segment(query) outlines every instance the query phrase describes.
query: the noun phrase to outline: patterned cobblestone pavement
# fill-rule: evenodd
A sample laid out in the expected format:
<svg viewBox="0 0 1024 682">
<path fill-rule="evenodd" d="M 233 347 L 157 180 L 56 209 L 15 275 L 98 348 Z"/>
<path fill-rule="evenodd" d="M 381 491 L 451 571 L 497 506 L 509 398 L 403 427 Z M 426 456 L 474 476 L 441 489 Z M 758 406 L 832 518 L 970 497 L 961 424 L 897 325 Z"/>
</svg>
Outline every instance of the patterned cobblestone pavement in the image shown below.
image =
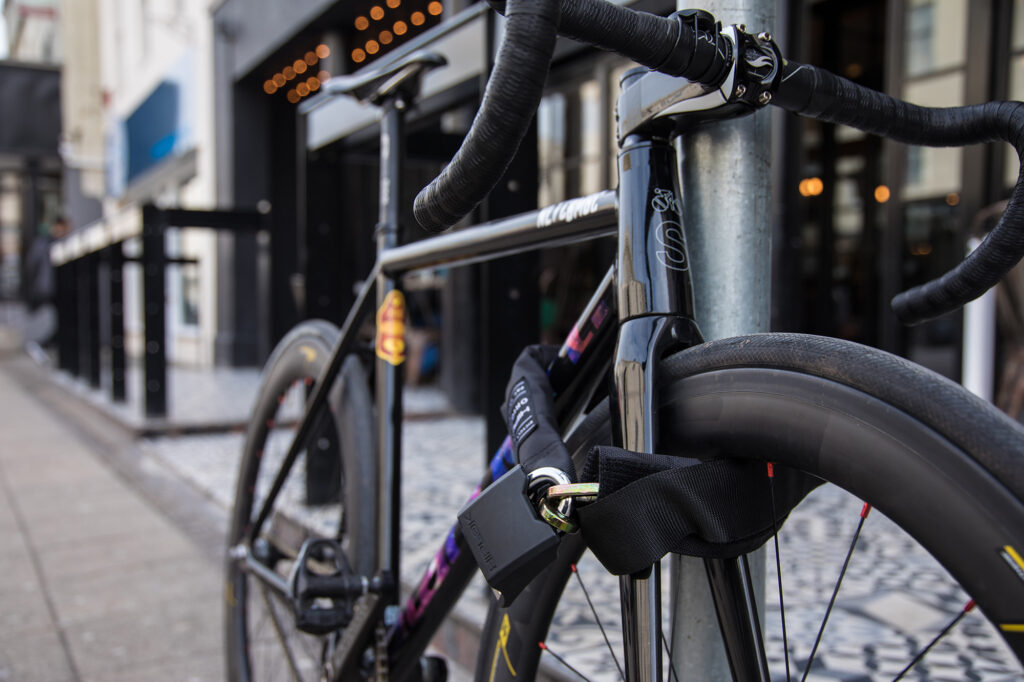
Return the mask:
<svg viewBox="0 0 1024 682">
<path fill-rule="evenodd" d="M 867 521 L 808 680 L 889 680 L 965 605 L 967 598 L 945 575 L 940 567 L 877 511 Z M 403 573 L 408 582 L 421 574 L 434 555 L 456 513 L 475 486 L 484 460 L 484 426 L 480 418 L 452 416 L 406 421 L 403 444 Z M 797 680 L 808 656 L 859 515 L 862 504 L 839 489 L 819 488 L 792 516 L 780 535 L 790 660 Z M 1023 680 L 1024 676 L 984 616 L 975 609 L 905 679 L 918 680 Z M 150 439 L 144 445 L 172 469 L 226 509 L 230 502 L 242 438 L 238 433 Z M 548 645 L 569 660 L 591 680 L 618 679 L 618 672 L 579 587 L 572 581 L 556 615 Z M 767 555 L 766 631 L 769 660 L 775 679 L 786 680 L 774 548 Z M 617 578 L 608 574 L 591 558 L 580 563 L 580 573 L 598 604 L 599 619 L 613 633 L 618 627 Z M 481 623 L 486 606 L 482 583 L 469 587 L 459 612 Z M 314 524 L 337 518 L 338 509 L 320 509 L 314 516 L 302 511 L 302 489 L 289 491 L 295 511 Z M 442 407 L 428 391 L 412 399 L 427 413 Z"/>
</svg>

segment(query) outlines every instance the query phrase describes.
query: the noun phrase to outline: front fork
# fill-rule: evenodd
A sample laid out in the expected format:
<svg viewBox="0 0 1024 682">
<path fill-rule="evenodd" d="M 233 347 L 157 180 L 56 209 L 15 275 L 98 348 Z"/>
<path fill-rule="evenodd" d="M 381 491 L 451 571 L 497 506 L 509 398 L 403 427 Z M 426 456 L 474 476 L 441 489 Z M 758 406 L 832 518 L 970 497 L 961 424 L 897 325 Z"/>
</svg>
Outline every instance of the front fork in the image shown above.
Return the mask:
<svg viewBox="0 0 1024 682">
<path fill-rule="evenodd" d="M 653 453 L 657 448 L 657 364 L 666 353 L 701 342 L 701 337 L 693 318 L 693 303 L 688 256 L 682 223 L 680 195 L 675 153 L 667 139 L 633 134 L 623 142 L 619 156 L 620 198 L 617 295 L 620 329 L 615 355 L 613 404 L 617 415 L 613 420 L 617 443 L 630 451 Z M 631 682 L 661 679 L 660 565 L 656 563 L 644 573 L 620 577 L 620 587 L 626 678 Z"/>
<path fill-rule="evenodd" d="M 619 158 L 620 197 L 617 299 L 620 327 L 615 356 L 613 398 L 615 442 L 629 451 L 653 453 L 658 451 L 658 364 L 668 354 L 703 342 L 694 318 L 693 298 L 675 152 L 667 139 L 649 135 L 630 135 L 622 143 Z M 705 560 L 709 582 L 733 677 L 738 680 L 768 680 L 768 674 L 749 572 L 743 559 Z M 620 578 L 626 682 L 645 682 L 662 679 L 662 644 L 660 604 L 660 564 L 656 563 L 644 572 Z"/>
<path fill-rule="evenodd" d="M 667 352 L 700 342 L 700 335 L 693 321 L 682 317 L 660 316 L 644 316 L 622 323 L 615 358 L 614 373 L 620 442 L 624 448 L 632 451 L 652 453 L 656 451 L 657 418 L 656 369 L 658 362 Z M 619 577 L 627 680 L 661 680 L 660 564 L 656 563 L 643 573 Z"/>
</svg>

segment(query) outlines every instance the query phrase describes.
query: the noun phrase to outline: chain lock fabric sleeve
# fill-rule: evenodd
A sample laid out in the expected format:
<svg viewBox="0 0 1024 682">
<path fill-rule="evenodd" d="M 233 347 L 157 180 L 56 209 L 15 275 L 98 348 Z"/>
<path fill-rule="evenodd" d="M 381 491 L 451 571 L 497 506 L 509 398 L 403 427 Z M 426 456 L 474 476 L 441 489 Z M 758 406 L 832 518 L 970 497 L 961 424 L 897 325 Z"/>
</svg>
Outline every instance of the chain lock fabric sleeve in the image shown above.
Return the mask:
<svg viewBox="0 0 1024 682">
<path fill-rule="evenodd" d="M 752 551 L 768 540 L 792 510 L 809 492 L 822 483 L 819 478 L 780 466 L 775 466 L 774 501 L 767 481 L 764 463 L 750 460 L 721 459 L 704 462 L 684 457 L 633 452 L 610 446 L 595 446 L 588 454 L 582 476 L 585 481 L 599 481 L 598 501 L 579 507 L 580 530 L 588 546 L 608 571 L 617 575 L 627 575 L 644 569 L 670 552 L 705 558 L 728 558 Z M 764 513 L 774 505 L 775 517 Z"/>
<path fill-rule="evenodd" d="M 930 108 L 913 105 L 859 85 L 819 68 L 790 61 L 784 67 L 773 103 L 795 113 L 824 121 L 846 125 L 908 144 L 932 146 L 959 146 L 1003 140 L 1013 145 L 1019 156 L 1024 155 L 1024 104 L 1017 102 L 997 102 L 953 108 Z M 981 245 L 954 269 L 937 279 L 900 294 L 893 299 L 892 306 L 898 317 L 906 323 L 918 323 L 954 310 L 985 292 L 999 281 L 1024 255 L 1024 171 L 1023 167 L 1005 212 Z"/>
<path fill-rule="evenodd" d="M 554 467 L 566 473 L 572 481 L 576 481 L 576 474 L 570 454 L 561 439 L 556 421 L 552 389 L 548 380 L 546 369 L 558 354 L 558 347 L 536 345 L 525 348 L 516 361 L 506 391 L 506 400 L 503 413 L 516 454 L 516 460 L 527 473 L 546 466 Z"/>
</svg>

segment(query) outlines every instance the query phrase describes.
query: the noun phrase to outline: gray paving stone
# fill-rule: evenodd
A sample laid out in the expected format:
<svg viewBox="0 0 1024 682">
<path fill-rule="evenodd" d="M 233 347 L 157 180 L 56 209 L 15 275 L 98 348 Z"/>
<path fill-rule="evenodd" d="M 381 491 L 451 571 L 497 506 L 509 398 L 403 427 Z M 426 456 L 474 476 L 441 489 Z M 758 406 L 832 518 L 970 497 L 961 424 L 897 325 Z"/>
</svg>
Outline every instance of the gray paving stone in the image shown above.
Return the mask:
<svg viewBox="0 0 1024 682">
<path fill-rule="evenodd" d="M 219 567 L 147 503 L 46 409 L 23 393 L 0 368 L 0 516 L 0 635 L 0 681 L 57 682 L 66 679 L 221 679 L 220 615 L 221 593 Z M 56 616 L 52 616 L 43 593 L 49 594 Z M 60 633 L 65 635 L 71 651 L 63 650 Z M 69 661 L 73 661 L 80 676 L 74 678 Z M 36 556 L 41 574 L 30 558 Z"/>
<path fill-rule="evenodd" d="M 154 663 L 129 665 L 117 671 L 105 671 L 101 673 L 84 675 L 80 682 L 217 682 L 224 679 L 224 660 L 222 655 L 218 653 L 213 655 L 181 655 Z"/>
<path fill-rule="evenodd" d="M 0 595 L 0 639 L 12 637 L 21 633 L 45 632 L 51 630 L 53 625 L 44 596 L 38 586 L 31 590 L 25 590 L 18 592 L 9 591 Z"/>
<path fill-rule="evenodd" d="M 82 676 L 101 678 L 116 675 L 125 675 L 140 668 L 153 667 L 162 661 L 179 660 L 186 654 L 193 657 L 212 657 L 221 653 L 220 601 L 201 600 L 181 600 L 166 603 L 159 607 L 135 614 L 113 614 L 67 626 L 65 630 L 72 655 Z"/>
<path fill-rule="evenodd" d="M 44 548 L 68 548 L 83 544 L 92 544 L 95 548 L 110 540 L 126 535 L 150 535 L 162 533 L 167 527 L 167 522 L 154 511 L 136 500 L 127 500 L 119 507 L 108 507 L 95 511 L 63 514 L 59 516 L 37 520 L 33 519 L 32 535 L 35 542 Z M 49 553 L 42 549 L 40 553 Z"/>
<path fill-rule="evenodd" d="M 38 548 L 43 572 L 48 582 L 54 582 L 74 576 L 80 576 L 112 571 L 116 572 L 159 560 L 170 562 L 195 556 L 196 548 L 173 529 L 168 528 L 160 534 L 134 534 L 130 532 L 114 534 L 104 538 L 102 543 L 89 543 L 70 545 L 56 545 Z"/>
<path fill-rule="evenodd" d="M 105 616 L 117 615 L 134 616 L 147 612 L 161 612 L 167 605 L 177 602 L 220 605 L 223 597 L 223 583 L 217 567 L 204 559 L 194 557 L 171 561 L 148 562 L 118 570 L 68 577 L 52 584 L 49 588 L 57 606 L 61 626 L 76 625 Z"/>
<path fill-rule="evenodd" d="M 32 517 L 33 523 L 45 527 L 49 525 L 62 523 L 70 519 L 82 516 L 97 516 L 108 515 L 122 518 L 135 512 L 140 509 L 140 501 L 135 495 L 105 494 L 106 495 L 82 496 L 75 495 L 58 501 L 46 496 L 42 497 L 35 506 L 30 506 L 23 512 Z"/>
<path fill-rule="evenodd" d="M 55 632 L 45 631 L 28 631 L 6 636 L 0 636 L 0 682 L 72 682 L 76 679 L 71 669 L 62 646 Z"/>
</svg>

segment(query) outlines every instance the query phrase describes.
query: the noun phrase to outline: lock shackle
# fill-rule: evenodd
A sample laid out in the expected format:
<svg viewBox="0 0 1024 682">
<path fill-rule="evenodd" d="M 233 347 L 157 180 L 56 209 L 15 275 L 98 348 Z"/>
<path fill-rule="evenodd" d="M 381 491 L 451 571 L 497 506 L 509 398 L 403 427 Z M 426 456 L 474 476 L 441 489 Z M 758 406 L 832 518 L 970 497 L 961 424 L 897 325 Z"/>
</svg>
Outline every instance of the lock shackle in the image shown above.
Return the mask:
<svg viewBox="0 0 1024 682">
<path fill-rule="evenodd" d="M 572 482 L 566 473 L 554 467 L 541 467 L 527 474 L 527 493 L 535 507 L 539 508 L 548 488 L 554 485 L 566 485 Z M 567 518 L 571 516 L 573 508 L 573 498 L 564 498 L 558 502 L 557 511 Z"/>
</svg>

